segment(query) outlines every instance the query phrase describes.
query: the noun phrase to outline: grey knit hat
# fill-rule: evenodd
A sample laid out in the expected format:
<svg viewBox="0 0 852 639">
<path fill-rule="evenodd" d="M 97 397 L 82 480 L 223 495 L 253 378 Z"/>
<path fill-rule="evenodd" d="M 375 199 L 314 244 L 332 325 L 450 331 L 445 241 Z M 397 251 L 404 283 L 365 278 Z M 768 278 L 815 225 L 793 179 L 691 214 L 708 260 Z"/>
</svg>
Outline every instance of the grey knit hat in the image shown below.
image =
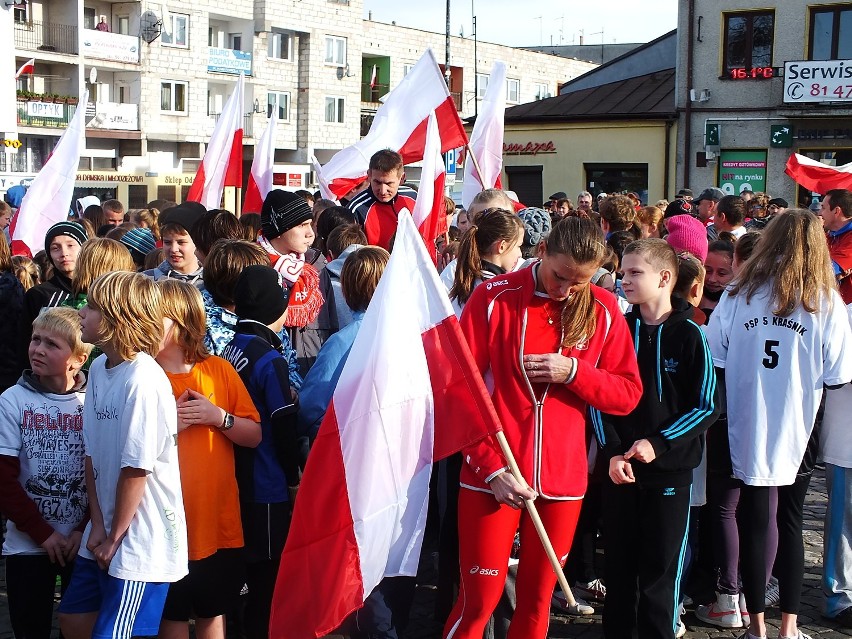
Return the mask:
<svg viewBox="0 0 852 639">
<path fill-rule="evenodd" d="M 539 244 L 542 240 L 546 239 L 551 231 L 552 225 L 550 214 L 542 208 L 533 207 L 529 207 L 521 210 L 518 214 L 524 225 L 525 231 L 523 243 L 522 245 L 531 247 Z"/>
</svg>

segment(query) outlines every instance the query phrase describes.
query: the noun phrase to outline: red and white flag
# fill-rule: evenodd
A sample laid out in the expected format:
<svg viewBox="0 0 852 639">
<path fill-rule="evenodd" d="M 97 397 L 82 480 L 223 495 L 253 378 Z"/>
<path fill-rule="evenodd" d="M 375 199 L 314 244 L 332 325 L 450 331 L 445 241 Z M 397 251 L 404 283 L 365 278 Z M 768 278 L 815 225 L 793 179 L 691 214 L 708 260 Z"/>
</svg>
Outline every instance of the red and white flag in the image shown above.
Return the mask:
<svg viewBox="0 0 852 639">
<path fill-rule="evenodd" d="M 335 630 L 350 613 L 362 607 L 367 596 L 385 576 L 416 575 L 426 519 L 431 464 L 499 429 L 498 419 L 433 264 L 409 214 L 400 216 L 394 249 L 345 364 L 305 469 L 278 575 L 270 623 L 270 639 L 315 639 Z"/>
<path fill-rule="evenodd" d="M 377 81 L 377 65 L 373 65 L 372 70 L 370 82 L 370 86 L 371 88 L 375 88 Z"/>
<path fill-rule="evenodd" d="M 470 137 L 470 152 L 478 162 L 482 175 L 477 172 L 475 163 L 471 157 L 467 157 L 464 166 L 464 178 L 462 196 L 462 204 L 465 209 L 469 208 L 474 197 L 481 191 L 488 188 L 500 188 L 500 179 L 503 159 L 504 117 L 506 106 L 506 90 L 505 86 L 506 68 L 504 62 L 496 61 L 492 68 L 486 93 Z"/>
<path fill-rule="evenodd" d="M 445 169 L 443 158 L 440 151 L 441 143 L 437 120 L 433 112 L 429 117 L 425 142 L 425 148 L 421 172 L 420 186 L 412 214 L 415 225 L 418 229 L 432 258 L 433 263 L 437 264 L 438 257 L 435 240 L 440 231 L 441 221 L 446 221 L 446 207 L 444 203 Z"/>
<path fill-rule="evenodd" d="M 824 194 L 831 189 L 843 189 L 852 190 L 852 162 L 838 167 L 830 166 L 794 152 L 786 163 L 785 173 L 800 185 L 815 193 Z"/>
<path fill-rule="evenodd" d="M 16 73 L 15 78 L 18 79 L 24 74 L 30 75 L 34 73 L 34 66 L 35 60 L 32 58 L 26 62 L 20 67 Z"/>
<path fill-rule="evenodd" d="M 358 142 L 340 151 L 322 168 L 332 190 L 339 198 L 344 196 L 367 177 L 369 160 L 374 153 L 383 149 L 391 149 L 400 153 L 406 165 L 423 159 L 427 121 L 430 114 L 434 111 L 439 125 L 442 152 L 465 145 L 467 137 L 443 75 L 430 48 L 425 53 L 398 85 L 388 95 L 385 101 L 378 109 L 368 134 Z"/>
<path fill-rule="evenodd" d="M 260 213 L 264 199 L 272 188 L 273 184 L 275 141 L 278 105 L 274 104 L 267 126 L 255 147 L 250 173 L 247 184 L 242 213 Z"/>
<path fill-rule="evenodd" d="M 71 204 L 76 177 L 81 155 L 85 147 L 85 125 L 86 107 L 89 93 L 87 89 L 80 99 L 80 103 L 71 121 L 42 168 L 37 174 L 22 201 L 21 205 L 10 226 L 11 247 L 13 255 L 26 255 L 31 256 L 43 249 L 47 230 L 56 223 L 66 220 Z"/>
<path fill-rule="evenodd" d="M 324 176 L 322 168 L 314 155 L 310 156 L 312 167 L 316 174 L 317 183 L 323 199 L 327 199 L 337 204 L 338 200 L 335 194 L 330 190 L 329 185 Z"/>
<path fill-rule="evenodd" d="M 242 185 L 242 165 L 243 161 L 242 148 L 244 108 L 244 75 L 241 73 L 235 89 L 226 103 L 215 126 L 202 161 L 185 200 L 199 202 L 208 209 L 220 208 L 223 191 L 226 186 L 238 187 Z"/>
</svg>

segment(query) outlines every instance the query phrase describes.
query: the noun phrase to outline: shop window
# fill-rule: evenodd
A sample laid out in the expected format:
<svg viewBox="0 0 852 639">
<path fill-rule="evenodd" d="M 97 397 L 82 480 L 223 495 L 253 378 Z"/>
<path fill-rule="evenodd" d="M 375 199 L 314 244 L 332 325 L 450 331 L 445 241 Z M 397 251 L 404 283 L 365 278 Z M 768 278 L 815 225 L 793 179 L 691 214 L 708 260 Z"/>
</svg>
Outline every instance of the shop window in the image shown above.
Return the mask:
<svg viewBox="0 0 852 639">
<path fill-rule="evenodd" d="M 172 202 L 177 202 L 176 197 L 176 186 L 170 185 L 157 185 L 157 199 L 164 200 Z"/>
<path fill-rule="evenodd" d="M 508 188 L 516 193 L 520 201 L 537 205 L 543 202 L 543 165 L 528 165 L 526 166 L 505 166 L 509 184 Z"/>
<path fill-rule="evenodd" d="M 740 68 L 749 69 L 772 66 L 772 61 L 774 30 L 774 11 L 754 11 L 748 12 L 729 13 L 724 15 L 724 71 L 727 76 L 731 70 Z"/>
<path fill-rule="evenodd" d="M 852 58 L 852 6 L 848 5 L 841 6 L 812 8 L 810 18 L 809 49 L 809 60 L 847 60 Z"/>
<path fill-rule="evenodd" d="M 148 187 L 145 185 L 132 185 L 128 185 L 128 209 L 137 209 L 146 207 L 148 200 Z"/>
</svg>

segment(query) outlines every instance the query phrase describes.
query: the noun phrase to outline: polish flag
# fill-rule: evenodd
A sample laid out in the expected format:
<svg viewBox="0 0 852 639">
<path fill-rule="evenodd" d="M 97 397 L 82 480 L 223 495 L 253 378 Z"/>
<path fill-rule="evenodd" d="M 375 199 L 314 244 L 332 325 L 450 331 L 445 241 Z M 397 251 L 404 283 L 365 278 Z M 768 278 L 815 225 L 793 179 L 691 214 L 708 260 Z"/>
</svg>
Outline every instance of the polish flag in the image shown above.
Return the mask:
<svg viewBox="0 0 852 639">
<path fill-rule="evenodd" d="M 274 104 L 266 129 L 260 138 L 255 148 L 242 211 L 244 213 L 260 213 L 264 199 L 273 186 L 273 172 L 275 148 L 275 140 L 278 105 Z"/>
<path fill-rule="evenodd" d="M 438 256 L 435 240 L 440 231 L 441 221 L 446 219 L 446 208 L 444 203 L 445 165 L 440 151 L 441 143 L 437 119 L 434 113 L 429 116 L 426 135 L 424 155 L 421 172 L 420 186 L 412 214 L 415 225 L 418 229 L 432 258 L 434 264 L 437 264 Z"/>
<path fill-rule="evenodd" d="M 824 194 L 831 189 L 843 189 L 852 190 L 852 162 L 838 167 L 830 166 L 794 152 L 786 163 L 785 173 L 800 185 L 815 193 Z"/>
<path fill-rule="evenodd" d="M 335 194 L 330 190 L 329 185 L 325 177 L 322 169 L 318 161 L 314 155 L 310 156 L 312 167 L 316 174 L 318 186 L 322 196 L 322 198 L 327 199 L 338 204 L 338 200 Z"/>
<path fill-rule="evenodd" d="M 376 152 L 383 149 L 391 149 L 400 153 L 406 165 L 423 159 L 427 121 L 434 110 L 439 126 L 442 152 L 465 145 L 467 137 L 443 75 L 430 48 L 425 53 L 398 85 L 388 95 L 384 103 L 379 107 L 368 135 L 353 145 L 341 150 L 322 168 L 332 191 L 341 198 L 366 179 L 370 157 Z"/>
<path fill-rule="evenodd" d="M 17 79 L 26 74 L 30 75 L 34 73 L 34 66 L 35 60 L 32 58 L 23 64 L 18 70 L 15 77 Z"/>
<path fill-rule="evenodd" d="M 475 157 L 482 172 L 480 176 L 472 159 L 468 157 L 464 164 L 464 178 L 462 196 L 462 203 L 465 209 L 469 208 L 474 197 L 481 191 L 487 188 L 500 188 L 500 178 L 503 160 L 504 116 L 506 105 L 506 90 L 505 86 L 506 68 L 504 62 L 496 61 L 492 68 L 485 97 L 479 111 L 470 139 L 470 151 Z"/>
<path fill-rule="evenodd" d="M 362 607 L 367 596 L 385 576 L 415 576 L 426 522 L 431 464 L 499 430 L 498 419 L 436 271 L 410 215 L 400 215 L 395 248 L 366 313 L 309 456 L 279 570 L 270 621 L 270 639 L 316 639 L 336 629 L 350 613 Z"/>
<path fill-rule="evenodd" d="M 374 89 L 377 81 L 377 65 L 373 65 L 372 70 L 372 72 L 370 82 L 370 87 Z"/>
<path fill-rule="evenodd" d="M 45 164 L 37 174 L 22 201 L 21 206 L 10 225 L 11 248 L 13 255 L 26 255 L 31 256 L 43 249 L 47 230 L 56 223 L 66 220 L 71 204 L 80 157 L 85 147 L 85 124 L 86 106 L 89 94 L 87 89 L 80 100 L 80 104 L 67 128 L 57 143 Z"/>
<path fill-rule="evenodd" d="M 209 210 L 219 208 L 221 203 L 223 191 L 226 186 L 238 187 L 242 186 L 242 148 L 244 105 L 244 74 L 241 73 L 235 89 L 225 105 L 215 127 L 201 164 L 186 198 L 187 201 L 199 202 Z"/>
</svg>

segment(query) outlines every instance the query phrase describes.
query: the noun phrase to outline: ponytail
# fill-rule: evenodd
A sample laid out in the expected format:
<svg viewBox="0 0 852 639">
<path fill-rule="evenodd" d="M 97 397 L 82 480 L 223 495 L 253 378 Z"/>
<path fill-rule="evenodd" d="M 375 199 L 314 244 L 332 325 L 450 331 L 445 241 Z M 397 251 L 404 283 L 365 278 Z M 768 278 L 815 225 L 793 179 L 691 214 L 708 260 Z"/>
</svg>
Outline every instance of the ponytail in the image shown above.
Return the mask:
<svg viewBox="0 0 852 639">
<path fill-rule="evenodd" d="M 461 304 L 466 303 L 473 291 L 476 279 L 481 279 L 482 273 L 482 263 L 477 241 L 478 225 L 471 225 L 461 239 L 457 259 L 457 267 L 455 272 L 453 285 L 449 293 L 450 299 L 456 299 Z"/>
</svg>

